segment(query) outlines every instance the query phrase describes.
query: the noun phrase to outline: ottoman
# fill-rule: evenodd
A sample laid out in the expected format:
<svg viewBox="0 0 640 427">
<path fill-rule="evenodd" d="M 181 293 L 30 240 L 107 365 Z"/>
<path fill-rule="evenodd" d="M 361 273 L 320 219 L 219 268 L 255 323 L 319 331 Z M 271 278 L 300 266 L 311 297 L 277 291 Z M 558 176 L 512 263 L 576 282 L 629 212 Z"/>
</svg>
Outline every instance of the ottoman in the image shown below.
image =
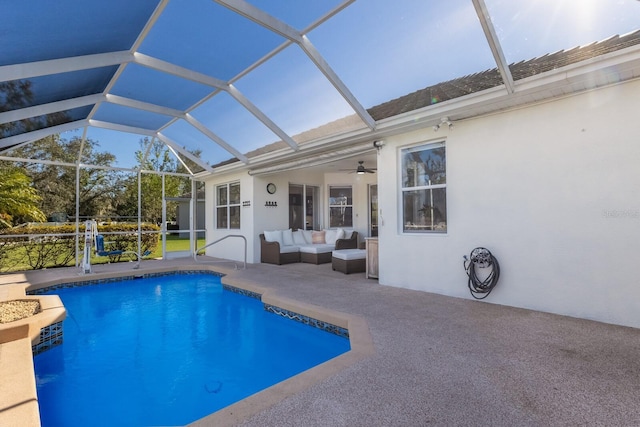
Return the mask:
<svg viewBox="0 0 640 427">
<path fill-rule="evenodd" d="M 300 261 L 304 263 L 320 264 L 329 263 L 331 262 L 332 254 L 333 248 L 334 250 L 334 245 L 324 244 L 314 244 L 312 245 L 300 246 L 299 250 L 300 252 Z"/>
<path fill-rule="evenodd" d="M 332 267 L 334 271 L 339 271 L 345 274 L 365 272 L 366 250 L 362 249 L 345 249 L 341 250 L 334 250 L 332 253 Z"/>
</svg>

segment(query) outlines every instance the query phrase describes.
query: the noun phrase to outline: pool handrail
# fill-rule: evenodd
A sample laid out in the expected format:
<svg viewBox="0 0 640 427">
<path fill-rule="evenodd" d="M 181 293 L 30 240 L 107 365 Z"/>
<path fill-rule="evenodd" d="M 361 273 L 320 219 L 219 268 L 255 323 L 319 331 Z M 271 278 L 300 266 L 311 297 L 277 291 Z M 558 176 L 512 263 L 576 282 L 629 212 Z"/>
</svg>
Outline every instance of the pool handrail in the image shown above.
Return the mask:
<svg viewBox="0 0 640 427">
<path fill-rule="evenodd" d="M 232 237 L 239 237 L 243 239 L 244 243 L 244 256 L 243 269 L 246 269 L 247 251 L 247 240 L 245 236 L 236 234 L 230 234 L 232 235 L 227 235 L 220 238 L 200 248 L 196 248 L 193 254 L 194 262 L 199 262 L 197 259 L 198 252 L 226 239 Z M 209 261 L 212 262 L 236 262 L 234 261 Z M 236 268 L 237 270 L 237 263 Z"/>
</svg>

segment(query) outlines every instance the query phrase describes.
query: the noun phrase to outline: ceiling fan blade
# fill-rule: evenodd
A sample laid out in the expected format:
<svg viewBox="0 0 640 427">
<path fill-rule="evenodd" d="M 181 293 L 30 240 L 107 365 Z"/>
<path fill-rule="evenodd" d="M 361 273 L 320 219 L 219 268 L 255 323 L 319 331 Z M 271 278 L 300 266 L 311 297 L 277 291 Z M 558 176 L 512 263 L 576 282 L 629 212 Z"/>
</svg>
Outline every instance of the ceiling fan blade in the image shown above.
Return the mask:
<svg viewBox="0 0 640 427">
<path fill-rule="evenodd" d="M 367 173 L 374 173 L 378 169 L 376 168 L 366 168 L 363 163 L 365 162 L 361 161 L 358 161 L 358 165 L 356 168 L 344 169 L 339 169 L 337 170 L 349 173 L 360 173 L 358 174 Z"/>
</svg>

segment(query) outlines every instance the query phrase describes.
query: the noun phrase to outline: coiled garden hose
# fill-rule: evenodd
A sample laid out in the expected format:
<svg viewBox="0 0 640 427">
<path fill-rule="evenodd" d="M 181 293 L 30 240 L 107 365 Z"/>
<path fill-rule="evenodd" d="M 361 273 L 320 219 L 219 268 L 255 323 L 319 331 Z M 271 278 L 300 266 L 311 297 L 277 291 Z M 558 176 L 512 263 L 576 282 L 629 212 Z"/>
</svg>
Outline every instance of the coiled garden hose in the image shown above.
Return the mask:
<svg viewBox="0 0 640 427">
<path fill-rule="evenodd" d="M 497 284 L 500 274 L 500 267 L 497 260 L 487 248 L 479 247 L 472 250 L 469 257 L 464 256 L 464 266 L 468 279 L 468 286 L 472 296 L 476 299 L 482 299 L 486 298 Z M 488 274 L 477 274 L 481 271 L 477 270 L 486 268 L 492 268 Z"/>
</svg>

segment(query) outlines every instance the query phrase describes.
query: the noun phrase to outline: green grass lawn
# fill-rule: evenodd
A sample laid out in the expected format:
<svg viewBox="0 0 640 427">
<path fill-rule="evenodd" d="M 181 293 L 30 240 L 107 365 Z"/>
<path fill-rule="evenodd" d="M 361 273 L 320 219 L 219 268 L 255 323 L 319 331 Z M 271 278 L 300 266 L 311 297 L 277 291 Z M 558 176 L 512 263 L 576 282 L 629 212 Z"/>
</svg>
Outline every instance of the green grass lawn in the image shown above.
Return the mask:
<svg viewBox="0 0 640 427">
<path fill-rule="evenodd" d="M 190 250 L 190 242 L 188 238 L 181 238 L 175 235 L 166 235 L 166 248 L 167 252 L 180 251 L 186 251 Z M 147 258 L 158 258 L 162 257 L 162 243 L 160 239 L 156 248 Z M 196 248 L 199 248 L 205 245 L 205 240 L 206 239 L 202 238 L 197 240 Z"/>
<path fill-rule="evenodd" d="M 25 249 L 21 247 L 5 251 L 2 257 L 0 257 L 0 273 L 33 270 L 27 261 L 25 257 Z M 189 251 L 189 239 L 180 237 L 175 235 L 167 235 L 166 246 L 167 252 L 180 251 Z M 159 240 L 155 250 L 150 254 L 143 258 L 150 259 L 162 257 L 162 242 Z M 109 262 L 109 258 L 92 255 L 91 260 L 91 264 L 103 264 Z M 205 245 L 205 238 L 198 239 L 196 247 L 199 248 Z M 127 262 L 136 257 L 123 256 L 122 262 Z M 75 257 L 68 262 L 67 266 L 71 266 L 75 265 Z M 51 268 L 56 266 L 52 263 L 43 268 Z"/>
</svg>

